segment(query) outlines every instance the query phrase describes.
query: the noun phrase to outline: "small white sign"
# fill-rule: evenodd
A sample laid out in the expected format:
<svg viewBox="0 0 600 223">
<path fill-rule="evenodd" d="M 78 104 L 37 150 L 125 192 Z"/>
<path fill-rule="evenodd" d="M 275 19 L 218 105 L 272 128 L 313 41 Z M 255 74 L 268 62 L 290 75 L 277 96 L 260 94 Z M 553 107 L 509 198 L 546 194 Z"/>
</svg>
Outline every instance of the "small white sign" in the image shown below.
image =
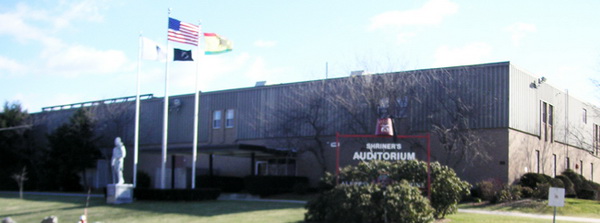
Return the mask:
<svg viewBox="0 0 600 223">
<path fill-rule="evenodd" d="M 565 190 L 564 188 L 559 188 L 551 187 L 549 188 L 548 201 L 548 205 L 551 206 L 558 207 L 562 207 L 564 206 Z"/>
</svg>

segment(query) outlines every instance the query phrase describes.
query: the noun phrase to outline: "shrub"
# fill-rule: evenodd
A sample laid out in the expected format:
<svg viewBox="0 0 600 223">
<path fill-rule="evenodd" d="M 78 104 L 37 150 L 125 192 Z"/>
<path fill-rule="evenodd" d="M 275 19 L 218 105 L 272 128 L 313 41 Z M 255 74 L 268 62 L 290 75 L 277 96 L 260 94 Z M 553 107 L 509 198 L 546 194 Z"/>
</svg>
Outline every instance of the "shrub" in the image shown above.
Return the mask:
<svg viewBox="0 0 600 223">
<path fill-rule="evenodd" d="M 262 196 L 266 196 L 281 193 L 294 192 L 294 188 L 304 187 L 308 187 L 308 177 L 284 176 L 249 176 L 244 178 L 244 185 L 246 189 L 249 193 Z"/>
<path fill-rule="evenodd" d="M 528 187 L 521 186 L 521 197 L 524 198 L 532 198 L 534 195 L 534 190 L 532 188 Z"/>
<path fill-rule="evenodd" d="M 556 178 L 553 178 L 548 182 L 552 187 L 565 188 L 564 182 L 560 179 Z"/>
<path fill-rule="evenodd" d="M 519 200 L 522 198 L 522 194 L 523 187 L 519 185 L 511 185 L 505 187 L 497 192 L 494 197 L 493 202 L 494 203 L 500 203 Z"/>
<path fill-rule="evenodd" d="M 412 186 L 407 181 L 403 180 L 389 184 L 385 188 L 380 185 L 374 183 L 357 185 L 351 185 L 341 184 L 330 190 L 324 192 L 315 199 L 309 202 L 306 206 L 308 210 L 304 217 L 307 222 L 372 222 L 433 222 L 433 210 L 429 205 L 427 199 L 423 197 L 418 189 Z"/>
<path fill-rule="evenodd" d="M 582 176 L 576 173 L 572 170 L 571 169 L 567 169 L 561 174 L 567 177 L 572 181 L 574 189 L 575 189 L 576 196 L 577 198 L 586 199 L 596 199 L 597 195 L 600 191 L 598 191 L 595 189 L 593 184 Z"/>
<path fill-rule="evenodd" d="M 226 192 L 233 193 L 242 191 L 244 188 L 244 181 L 242 177 L 220 176 L 198 175 L 196 178 L 196 182 L 199 188 L 219 188 L 222 192 Z"/>
<path fill-rule="evenodd" d="M 575 191 L 573 183 L 567 176 L 563 175 L 559 175 L 554 178 L 560 179 L 563 182 L 565 190 L 565 196 L 568 197 L 576 197 L 576 191 Z"/>
<path fill-rule="evenodd" d="M 136 188 L 150 188 L 151 184 L 151 177 L 146 173 L 142 171 L 138 171 L 137 173 L 137 177 Z"/>
<path fill-rule="evenodd" d="M 192 201 L 213 200 L 217 199 L 220 194 L 220 189 L 209 189 L 205 188 L 199 189 L 154 189 L 134 188 L 134 197 L 139 200 L 148 200 L 171 201 Z"/>
<path fill-rule="evenodd" d="M 486 180 L 478 182 L 474 188 L 475 195 L 483 200 L 487 201 L 491 201 L 494 199 L 495 195 L 502 187 L 500 182 L 492 179 L 488 180 Z"/>
<path fill-rule="evenodd" d="M 367 185 L 375 183 L 384 184 L 396 183 L 402 180 L 406 180 L 410 184 L 414 186 L 426 187 L 427 177 L 427 164 L 421 161 L 411 160 L 398 162 L 378 161 L 362 162 L 355 166 L 349 166 L 345 167 L 340 171 L 339 180 L 340 184 L 347 186 L 356 186 Z M 436 162 L 431 164 L 431 199 L 430 203 L 434 210 L 434 216 L 437 218 L 442 218 L 447 214 L 454 213 L 457 209 L 457 205 L 461 198 L 469 194 L 470 185 L 466 182 L 460 180 L 452 169 Z M 336 182 L 336 177 L 331 174 L 327 174 L 322 179 L 322 188 L 332 187 Z M 321 199 L 320 207 L 324 208 L 328 205 L 338 205 L 341 203 L 327 203 L 325 205 Z M 380 176 L 386 175 L 387 179 L 385 183 L 381 182 Z M 325 196 L 323 195 L 329 191 L 324 191 L 319 197 Z M 316 207 L 320 205 L 313 205 L 310 207 Z M 339 185 L 334 187 L 336 189 Z"/>
<path fill-rule="evenodd" d="M 444 218 L 446 214 L 456 213 L 457 209 L 457 204 L 464 195 L 468 195 L 470 193 L 469 189 L 471 185 L 465 181 L 461 181 L 452 169 L 437 162 L 431 163 L 431 175 L 432 181 L 431 204 L 435 211 L 433 215 L 437 218 Z"/>
<path fill-rule="evenodd" d="M 598 200 L 600 200 L 600 184 L 590 181 L 589 182 L 590 186 L 596 191 L 596 195 L 595 199 Z"/>
<path fill-rule="evenodd" d="M 570 179 L 573 184 L 574 188 L 576 193 L 583 188 L 585 183 L 585 179 L 580 175 L 576 173 L 572 170 L 571 169 L 567 169 L 561 174 L 563 175 Z"/>
<path fill-rule="evenodd" d="M 537 185 L 540 184 L 548 183 L 548 181 L 552 178 L 549 176 L 544 174 L 532 173 L 527 173 L 522 176 L 521 177 L 519 181 L 519 185 L 536 189 Z"/>
<path fill-rule="evenodd" d="M 539 199 L 547 200 L 548 196 L 550 185 L 549 183 L 541 183 L 537 184 L 535 191 L 534 189 L 533 197 Z"/>
</svg>

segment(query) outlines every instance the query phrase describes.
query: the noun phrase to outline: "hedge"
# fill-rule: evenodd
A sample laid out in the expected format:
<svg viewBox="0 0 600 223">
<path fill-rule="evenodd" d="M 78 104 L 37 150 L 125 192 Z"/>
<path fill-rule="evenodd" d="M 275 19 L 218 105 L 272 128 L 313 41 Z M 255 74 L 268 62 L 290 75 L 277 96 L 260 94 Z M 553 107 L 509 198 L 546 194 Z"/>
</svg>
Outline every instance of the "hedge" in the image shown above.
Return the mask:
<svg viewBox="0 0 600 223">
<path fill-rule="evenodd" d="M 243 178 L 239 177 L 221 176 L 216 176 L 200 175 L 196 177 L 196 184 L 198 188 L 218 188 L 223 192 L 234 193 L 242 191 L 244 188 L 244 182 Z"/>
<path fill-rule="evenodd" d="M 292 192 L 301 193 L 307 188 L 308 188 L 309 182 L 307 177 L 291 176 L 248 176 L 244 178 L 244 185 L 247 191 L 251 194 L 263 196 L 266 196 L 275 194 Z"/>
<path fill-rule="evenodd" d="M 218 189 L 203 188 L 199 189 L 158 189 L 138 188 L 134 188 L 134 197 L 138 200 L 144 200 L 167 201 L 193 201 L 212 200 L 216 200 L 220 194 L 220 190 Z"/>
</svg>

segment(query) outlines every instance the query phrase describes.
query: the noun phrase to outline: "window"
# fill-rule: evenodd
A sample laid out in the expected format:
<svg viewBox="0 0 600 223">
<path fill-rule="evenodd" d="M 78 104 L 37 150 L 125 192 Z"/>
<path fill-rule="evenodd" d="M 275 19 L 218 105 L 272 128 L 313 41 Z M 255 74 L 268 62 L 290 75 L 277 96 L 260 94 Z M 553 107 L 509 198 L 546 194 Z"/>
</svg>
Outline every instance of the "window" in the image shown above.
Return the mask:
<svg viewBox="0 0 600 223">
<path fill-rule="evenodd" d="M 591 168 L 590 167 L 591 173 L 591 177 L 590 178 L 592 182 L 594 179 L 594 165 L 592 162 L 590 166 Z"/>
<path fill-rule="evenodd" d="M 566 159 L 566 168 L 564 169 L 570 169 L 570 159 L 568 156 Z"/>
<path fill-rule="evenodd" d="M 596 124 L 594 124 L 593 127 L 593 138 L 592 151 L 596 156 L 600 155 L 600 126 Z"/>
<path fill-rule="evenodd" d="M 556 177 L 557 169 L 557 158 L 556 154 L 553 154 L 553 177 Z"/>
<path fill-rule="evenodd" d="M 234 109 L 227 109 L 226 114 L 226 128 L 233 128 L 234 126 Z"/>
<path fill-rule="evenodd" d="M 583 123 L 587 124 L 587 111 L 588 110 L 584 109 L 582 111 L 582 119 Z"/>
<path fill-rule="evenodd" d="M 396 117 L 400 118 L 404 118 L 408 117 L 408 97 L 406 96 L 402 97 L 400 97 L 396 98 L 396 102 L 397 110 Z"/>
<path fill-rule="evenodd" d="M 583 175 L 583 162 L 584 161 L 580 160 L 580 175 L 584 176 Z"/>
<path fill-rule="evenodd" d="M 536 173 L 540 173 L 540 151 L 538 150 L 536 150 Z"/>
<path fill-rule="evenodd" d="M 542 102 L 541 107 L 542 105 L 541 111 L 542 127 L 541 125 L 542 131 L 541 129 L 543 136 L 544 140 L 547 141 L 553 142 L 553 115 L 554 117 L 553 111 L 553 107 L 552 105 L 545 102 Z"/>
<path fill-rule="evenodd" d="M 213 121 L 212 123 L 213 129 L 217 129 L 221 128 L 222 112 L 221 110 L 216 110 L 214 111 L 213 112 Z"/>
</svg>

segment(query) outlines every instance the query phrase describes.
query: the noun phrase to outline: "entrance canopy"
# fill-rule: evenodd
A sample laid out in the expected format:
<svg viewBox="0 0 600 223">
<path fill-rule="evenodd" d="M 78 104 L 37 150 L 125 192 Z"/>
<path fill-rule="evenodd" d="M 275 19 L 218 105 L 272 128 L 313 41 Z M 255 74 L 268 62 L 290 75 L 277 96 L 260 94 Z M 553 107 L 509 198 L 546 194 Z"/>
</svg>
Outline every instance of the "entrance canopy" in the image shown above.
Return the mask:
<svg viewBox="0 0 600 223">
<path fill-rule="evenodd" d="M 225 156 L 244 157 L 267 158 L 287 156 L 291 155 L 295 155 L 295 151 L 288 149 L 280 149 L 268 148 L 264 146 L 245 144 L 232 144 L 230 145 L 218 145 L 200 146 L 198 150 L 199 153 Z"/>
<path fill-rule="evenodd" d="M 269 148 L 264 146 L 247 144 L 224 144 L 220 145 L 205 145 L 199 146 L 197 152 L 204 154 L 209 154 L 223 156 L 244 157 L 265 158 L 272 158 L 294 156 L 296 153 L 296 151 L 291 149 L 283 149 Z M 174 145 L 168 145 L 168 153 L 192 154 L 191 145 L 187 144 L 176 144 Z M 145 147 L 142 151 L 151 152 L 160 152 L 160 148 L 157 146 L 156 148 L 152 147 Z"/>
</svg>

